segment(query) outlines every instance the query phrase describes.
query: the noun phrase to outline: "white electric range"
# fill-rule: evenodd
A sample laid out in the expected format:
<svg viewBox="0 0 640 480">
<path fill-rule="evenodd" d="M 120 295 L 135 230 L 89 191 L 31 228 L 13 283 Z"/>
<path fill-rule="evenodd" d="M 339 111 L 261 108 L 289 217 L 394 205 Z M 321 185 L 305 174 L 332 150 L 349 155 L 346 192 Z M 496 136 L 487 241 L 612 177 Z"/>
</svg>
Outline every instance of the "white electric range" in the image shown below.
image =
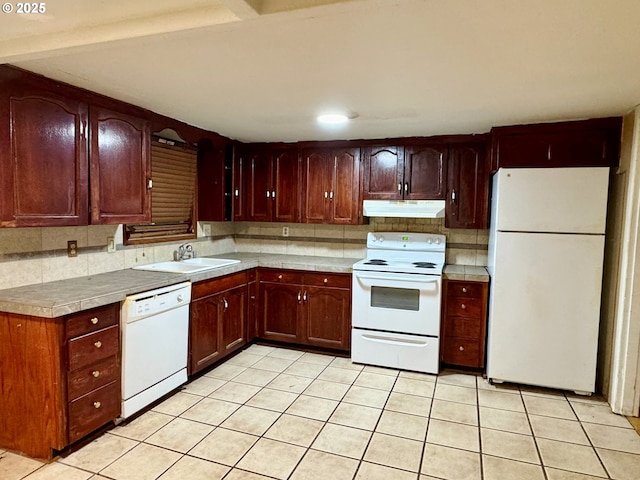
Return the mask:
<svg viewBox="0 0 640 480">
<path fill-rule="evenodd" d="M 367 257 L 353 265 L 352 285 L 352 358 L 354 362 L 437 374 L 439 367 L 439 345 L 442 275 L 445 259 L 446 237 L 442 235 L 395 232 L 372 232 L 367 235 Z"/>
</svg>

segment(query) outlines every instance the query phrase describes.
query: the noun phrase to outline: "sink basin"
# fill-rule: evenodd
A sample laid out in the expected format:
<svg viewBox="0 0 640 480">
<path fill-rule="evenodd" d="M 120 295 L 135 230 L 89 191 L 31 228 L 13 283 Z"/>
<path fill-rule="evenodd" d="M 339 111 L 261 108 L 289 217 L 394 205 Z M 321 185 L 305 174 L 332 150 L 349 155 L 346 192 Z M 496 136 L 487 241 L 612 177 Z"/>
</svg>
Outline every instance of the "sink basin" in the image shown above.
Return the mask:
<svg viewBox="0 0 640 480">
<path fill-rule="evenodd" d="M 213 258 L 206 258 L 202 257 L 200 258 L 195 258 L 183 260 L 181 263 L 192 265 L 206 266 L 210 268 L 217 268 L 226 266 L 237 263 L 240 263 L 240 260 L 229 259 Z"/>
<path fill-rule="evenodd" d="M 212 258 L 195 258 L 184 260 L 179 262 L 173 261 L 161 262 L 152 264 L 133 267 L 133 269 L 139 270 L 165 272 L 166 273 L 195 273 L 219 268 L 240 262 L 240 260 Z"/>
</svg>

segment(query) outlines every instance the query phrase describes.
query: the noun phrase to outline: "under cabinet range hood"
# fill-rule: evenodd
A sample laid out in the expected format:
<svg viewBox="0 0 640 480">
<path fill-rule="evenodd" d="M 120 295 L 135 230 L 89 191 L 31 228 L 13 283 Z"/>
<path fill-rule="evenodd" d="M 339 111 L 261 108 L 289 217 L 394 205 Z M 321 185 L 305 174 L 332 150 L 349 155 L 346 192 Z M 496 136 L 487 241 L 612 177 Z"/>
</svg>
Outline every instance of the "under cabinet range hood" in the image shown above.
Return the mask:
<svg viewBox="0 0 640 480">
<path fill-rule="evenodd" d="M 369 217 L 394 217 L 417 218 L 442 218 L 445 214 L 445 200 L 402 200 L 398 201 L 388 200 L 363 200 L 363 215 Z"/>
</svg>

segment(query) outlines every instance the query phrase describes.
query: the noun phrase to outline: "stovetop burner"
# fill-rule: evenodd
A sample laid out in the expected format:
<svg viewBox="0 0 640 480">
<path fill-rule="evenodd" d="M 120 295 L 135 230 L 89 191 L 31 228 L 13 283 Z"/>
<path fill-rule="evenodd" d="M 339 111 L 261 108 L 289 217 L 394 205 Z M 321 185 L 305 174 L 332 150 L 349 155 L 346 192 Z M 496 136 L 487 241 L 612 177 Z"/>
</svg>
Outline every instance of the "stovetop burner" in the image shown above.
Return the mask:
<svg viewBox="0 0 640 480">
<path fill-rule="evenodd" d="M 416 266 L 418 268 L 435 268 L 436 264 L 432 262 L 413 262 L 412 264 Z"/>
<path fill-rule="evenodd" d="M 371 259 L 366 262 L 363 264 L 370 265 L 378 265 L 383 266 L 387 265 L 387 261 L 382 259 Z"/>
</svg>

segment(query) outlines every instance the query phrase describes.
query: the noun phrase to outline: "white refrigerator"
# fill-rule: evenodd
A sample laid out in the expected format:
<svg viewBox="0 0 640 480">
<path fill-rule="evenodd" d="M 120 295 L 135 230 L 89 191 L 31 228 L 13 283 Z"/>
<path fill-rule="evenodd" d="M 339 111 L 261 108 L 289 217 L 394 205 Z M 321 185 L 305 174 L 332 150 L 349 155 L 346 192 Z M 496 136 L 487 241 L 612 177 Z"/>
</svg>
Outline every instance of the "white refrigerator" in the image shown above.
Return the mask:
<svg viewBox="0 0 640 480">
<path fill-rule="evenodd" d="M 582 168 L 539 168 L 499 169 L 493 179 L 488 265 L 491 280 L 490 289 L 487 350 L 487 377 L 496 382 L 503 381 L 589 393 L 594 392 L 599 328 L 609 173 L 608 167 Z"/>
</svg>

